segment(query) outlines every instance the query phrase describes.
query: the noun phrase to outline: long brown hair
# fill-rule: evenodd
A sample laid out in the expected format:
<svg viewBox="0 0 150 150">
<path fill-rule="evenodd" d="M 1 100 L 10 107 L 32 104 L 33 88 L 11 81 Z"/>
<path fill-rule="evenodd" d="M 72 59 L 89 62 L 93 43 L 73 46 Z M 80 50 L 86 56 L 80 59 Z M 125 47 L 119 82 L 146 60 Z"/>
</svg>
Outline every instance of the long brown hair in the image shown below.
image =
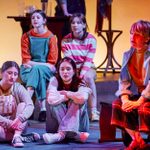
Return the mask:
<svg viewBox="0 0 150 150">
<path fill-rule="evenodd" d="M 57 66 L 57 70 L 56 77 L 58 81 L 58 90 L 64 90 L 64 83 L 61 77 L 59 72 L 60 66 L 63 62 L 67 62 L 70 63 L 73 68 L 74 72 L 74 74 L 72 78 L 72 83 L 71 81 L 70 89 L 68 90 L 73 91 L 77 91 L 78 90 L 78 86 L 81 81 L 78 77 L 77 74 L 76 65 L 74 61 L 70 58 L 69 57 L 65 57 L 63 58 L 59 61 L 59 62 Z"/>
<path fill-rule="evenodd" d="M 15 61 L 7 61 L 5 62 L 4 62 L 1 69 L 1 73 L 2 73 L 8 69 L 12 67 L 15 67 L 17 70 L 19 75 L 20 69 L 18 65 Z"/>
</svg>

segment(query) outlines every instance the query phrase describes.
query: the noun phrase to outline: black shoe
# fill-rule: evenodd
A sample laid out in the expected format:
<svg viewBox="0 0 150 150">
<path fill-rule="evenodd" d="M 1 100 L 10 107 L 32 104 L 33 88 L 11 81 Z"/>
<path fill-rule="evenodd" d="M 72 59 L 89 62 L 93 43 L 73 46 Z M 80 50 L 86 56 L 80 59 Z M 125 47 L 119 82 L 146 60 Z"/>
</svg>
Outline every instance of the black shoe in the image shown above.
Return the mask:
<svg viewBox="0 0 150 150">
<path fill-rule="evenodd" d="M 47 121 L 46 120 L 46 111 L 41 111 L 39 114 L 38 121 L 43 122 Z"/>
<path fill-rule="evenodd" d="M 34 120 L 34 113 L 32 113 L 32 114 L 28 120 Z"/>
<path fill-rule="evenodd" d="M 22 139 L 23 142 L 27 143 L 34 142 L 38 142 L 36 141 L 40 140 L 40 135 L 38 133 L 32 132 L 33 133 L 23 134 L 21 135 Z"/>
</svg>

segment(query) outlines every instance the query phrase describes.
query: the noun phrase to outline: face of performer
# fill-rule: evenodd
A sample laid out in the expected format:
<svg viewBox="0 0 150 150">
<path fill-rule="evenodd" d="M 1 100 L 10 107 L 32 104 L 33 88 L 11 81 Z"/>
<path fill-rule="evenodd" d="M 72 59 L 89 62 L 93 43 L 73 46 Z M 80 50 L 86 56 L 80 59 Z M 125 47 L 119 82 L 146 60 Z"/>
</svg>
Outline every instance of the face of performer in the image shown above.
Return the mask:
<svg viewBox="0 0 150 150">
<path fill-rule="evenodd" d="M 132 47 L 137 49 L 138 50 L 143 49 L 145 47 L 147 40 L 146 36 L 145 38 L 144 35 L 140 34 L 142 33 L 135 32 L 131 32 L 130 35 L 130 42 Z"/>
<path fill-rule="evenodd" d="M 65 84 L 67 84 L 71 83 L 74 73 L 75 73 L 73 68 L 71 64 L 69 62 L 65 61 L 60 64 L 59 72 L 60 76 Z"/>
<path fill-rule="evenodd" d="M 43 17 L 40 13 L 36 12 L 32 14 L 31 19 L 32 26 L 35 28 L 38 28 L 45 25 L 46 23 L 46 18 Z"/>
<path fill-rule="evenodd" d="M 9 68 L 3 72 L 2 73 L 2 79 L 3 83 L 7 84 L 8 86 L 12 86 L 16 81 L 18 77 L 18 69 L 15 67 L 11 67 Z"/>
<path fill-rule="evenodd" d="M 79 34 L 79 35 L 84 33 L 84 29 L 86 28 L 86 24 L 84 23 L 83 22 L 79 17 L 76 17 L 72 20 L 71 25 L 71 29 L 73 33 L 73 34 L 77 35 L 75 34 Z"/>
</svg>

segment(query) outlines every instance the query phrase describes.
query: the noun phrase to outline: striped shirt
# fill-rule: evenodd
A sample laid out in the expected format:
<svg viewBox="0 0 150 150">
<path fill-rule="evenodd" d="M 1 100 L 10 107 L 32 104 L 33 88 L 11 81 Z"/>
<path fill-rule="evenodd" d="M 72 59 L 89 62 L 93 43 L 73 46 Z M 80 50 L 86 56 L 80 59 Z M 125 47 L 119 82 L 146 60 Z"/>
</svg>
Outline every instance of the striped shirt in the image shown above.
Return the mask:
<svg viewBox="0 0 150 150">
<path fill-rule="evenodd" d="M 76 62 L 77 68 L 78 69 L 80 70 L 80 77 L 82 78 L 89 69 L 93 66 L 94 66 L 93 61 L 94 56 L 96 51 L 96 40 L 94 36 L 92 34 L 88 33 L 87 37 L 83 40 L 78 39 L 74 38 L 73 38 L 71 33 L 68 34 L 68 35 L 64 37 L 61 44 L 62 50 L 64 57 L 69 57 L 73 59 Z"/>
</svg>

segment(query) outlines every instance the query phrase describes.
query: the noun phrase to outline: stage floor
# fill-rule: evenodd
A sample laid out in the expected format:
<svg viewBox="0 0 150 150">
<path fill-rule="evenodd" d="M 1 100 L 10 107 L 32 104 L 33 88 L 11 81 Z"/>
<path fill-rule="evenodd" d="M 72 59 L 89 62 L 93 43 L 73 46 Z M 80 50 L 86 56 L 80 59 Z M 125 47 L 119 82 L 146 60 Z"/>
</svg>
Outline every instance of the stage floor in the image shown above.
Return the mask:
<svg viewBox="0 0 150 150">
<path fill-rule="evenodd" d="M 43 142 L 43 141 L 31 143 L 25 143 L 25 144 L 24 148 L 20 148 L 23 150 L 40 150 L 38 149 L 45 150 L 63 150 L 61 149 L 70 150 L 123 150 L 124 148 L 124 146 L 122 142 L 107 142 L 99 143 L 100 134 L 99 129 L 99 123 L 97 122 L 91 122 L 90 125 L 90 134 L 89 138 L 85 144 L 73 142 L 66 141 L 62 143 L 53 144 L 49 145 L 45 145 Z M 27 131 L 28 133 L 33 132 L 37 132 L 42 135 L 44 132 L 45 134 L 45 123 L 40 123 L 37 121 L 30 120 L 30 125 Z M 8 143 L 1 143 L 0 146 L 0 150 L 14 150 L 14 148 Z M 120 133 L 118 129 L 116 137 L 117 136 L 120 136 Z"/>
<path fill-rule="evenodd" d="M 90 122 L 90 132 L 89 130 L 90 135 L 86 143 L 83 144 L 69 141 L 66 141 L 62 143 L 53 144 L 49 145 L 44 144 L 43 141 L 32 143 L 25 143 L 24 149 L 23 147 L 22 150 L 40 150 L 38 149 L 45 150 L 63 150 L 61 149 L 70 150 L 122 150 L 125 148 L 123 142 L 103 142 L 99 143 L 100 135 L 99 122 Z M 97 78 L 96 82 L 98 98 L 98 110 L 100 110 L 100 102 L 104 101 L 107 102 L 111 103 L 111 101 L 116 97 L 114 97 L 116 89 L 118 88 L 117 83 L 118 78 L 119 80 L 119 73 L 107 73 L 105 77 L 103 74 L 98 72 L 97 74 Z M 45 134 L 45 123 L 41 123 L 37 121 L 33 120 L 29 120 L 29 126 L 27 132 L 27 133 L 36 132 L 40 134 L 41 136 L 44 132 Z M 0 150 L 13 150 L 16 148 L 14 148 L 8 143 L 1 143 L 0 146 Z M 117 129 L 116 132 L 116 138 L 121 138 L 121 133 L 119 129 Z"/>
<path fill-rule="evenodd" d="M 102 72 L 97 72 L 97 77 L 96 82 L 107 81 L 117 81 L 119 78 L 120 73 L 119 72 L 117 73 L 108 72 L 104 77 L 104 73 Z"/>
</svg>

